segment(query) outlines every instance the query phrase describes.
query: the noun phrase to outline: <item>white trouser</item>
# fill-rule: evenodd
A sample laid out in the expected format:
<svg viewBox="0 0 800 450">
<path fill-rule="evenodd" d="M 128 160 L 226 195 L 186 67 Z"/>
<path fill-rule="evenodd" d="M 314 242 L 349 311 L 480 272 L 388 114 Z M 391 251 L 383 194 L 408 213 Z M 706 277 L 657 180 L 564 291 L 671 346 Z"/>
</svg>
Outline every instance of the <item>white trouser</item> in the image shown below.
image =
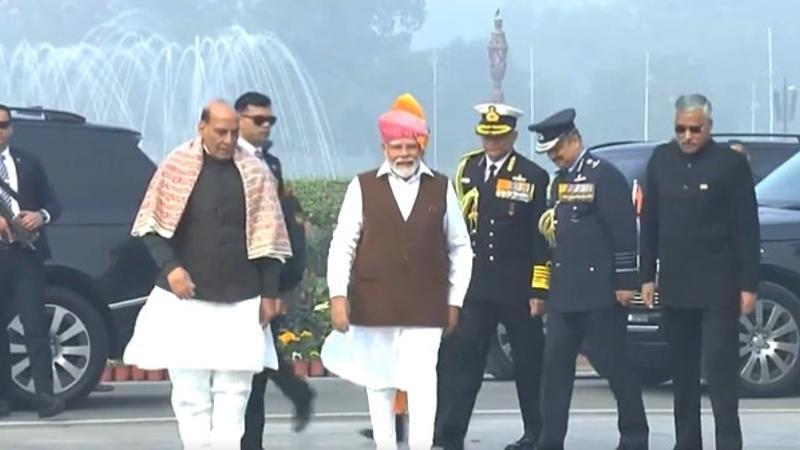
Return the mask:
<svg viewBox="0 0 800 450">
<path fill-rule="evenodd" d="M 178 423 L 179 433 L 185 450 L 207 449 L 220 450 L 238 450 L 244 430 L 244 418 L 254 373 L 249 371 L 227 371 L 192 369 L 168 369 L 172 385 L 171 403 Z"/>
<path fill-rule="evenodd" d="M 415 384 L 407 390 L 409 422 L 408 439 L 410 450 L 430 450 L 433 442 L 435 417 L 437 406 L 437 381 L 435 365 L 430 373 L 427 377 L 420 376 Z M 397 450 L 394 407 L 396 389 L 389 388 L 379 390 L 367 389 L 368 404 L 375 443 L 378 450 Z"/>
</svg>

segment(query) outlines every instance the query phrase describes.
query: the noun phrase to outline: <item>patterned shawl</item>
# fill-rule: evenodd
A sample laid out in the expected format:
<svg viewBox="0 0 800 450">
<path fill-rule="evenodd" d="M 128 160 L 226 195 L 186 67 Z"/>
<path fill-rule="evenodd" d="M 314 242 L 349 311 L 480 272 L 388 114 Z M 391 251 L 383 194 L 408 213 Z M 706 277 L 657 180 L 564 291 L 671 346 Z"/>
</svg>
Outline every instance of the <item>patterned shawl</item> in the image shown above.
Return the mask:
<svg viewBox="0 0 800 450">
<path fill-rule="evenodd" d="M 151 180 L 134 223 L 131 234 L 136 238 L 149 233 L 155 233 L 169 240 L 173 236 L 179 224 L 203 164 L 203 146 L 200 138 L 196 138 L 181 145 L 171 152 L 161 164 Z M 245 195 L 246 219 L 246 243 L 249 259 L 268 257 L 284 260 L 292 256 L 291 247 L 278 197 L 275 178 L 256 157 L 237 148 L 234 154 L 233 160 L 242 178 Z"/>
</svg>

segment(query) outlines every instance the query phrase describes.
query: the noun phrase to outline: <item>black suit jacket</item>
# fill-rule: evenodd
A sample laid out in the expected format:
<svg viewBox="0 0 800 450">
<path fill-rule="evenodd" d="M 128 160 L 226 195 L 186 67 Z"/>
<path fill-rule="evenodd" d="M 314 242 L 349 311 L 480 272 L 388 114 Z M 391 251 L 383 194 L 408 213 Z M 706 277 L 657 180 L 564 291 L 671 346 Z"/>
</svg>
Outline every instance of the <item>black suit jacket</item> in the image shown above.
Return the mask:
<svg viewBox="0 0 800 450">
<path fill-rule="evenodd" d="M 61 207 L 56 197 L 55 191 L 50 183 L 46 173 L 38 158 L 33 154 L 11 146 L 10 153 L 16 167 L 18 182 L 18 190 L 17 194 L 20 210 L 35 211 L 46 210 L 50 216 L 50 223 L 54 222 L 61 214 Z M 46 225 L 40 231 L 40 236 L 34 244 L 36 248 L 35 253 L 43 261 L 52 257 L 46 233 Z"/>
<path fill-rule="evenodd" d="M 280 292 L 284 293 L 296 287 L 303 279 L 306 263 L 306 240 L 302 208 L 298 199 L 289 191 L 285 187 L 281 163 L 279 158 L 265 150 L 262 155 L 264 160 L 278 181 L 278 192 L 292 249 L 293 257 L 288 259 L 282 267 L 280 279 Z M 265 148 L 271 148 L 271 142 Z"/>
<path fill-rule="evenodd" d="M 751 172 L 746 158 L 728 147 L 710 140 L 700 151 L 692 155 L 684 154 L 675 141 L 656 147 L 648 164 L 644 195 L 644 204 L 640 235 L 643 282 L 655 281 L 657 262 L 660 297 L 664 305 L 681 308 L 738 307 L 740 291 L 756 292 L 759 284 L 760 236 L 757 202 Z"/>
</svg>

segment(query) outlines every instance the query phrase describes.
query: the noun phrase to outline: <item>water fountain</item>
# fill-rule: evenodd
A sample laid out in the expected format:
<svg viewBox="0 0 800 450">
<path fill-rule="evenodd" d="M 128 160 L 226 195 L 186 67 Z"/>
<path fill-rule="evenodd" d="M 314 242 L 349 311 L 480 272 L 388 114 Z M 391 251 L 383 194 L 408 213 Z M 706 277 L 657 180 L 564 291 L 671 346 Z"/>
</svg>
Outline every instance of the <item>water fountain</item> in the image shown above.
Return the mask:
<svg viewBox="0 0 800 450">
<path fill-rule="evenodd" d="M 272 137 L 288 176 L 336 176 L 335 148 L 329 123 L 322 102 L 314 84 L 299 61 L 278 37 L 270 33 L 251 33 L 238 26 L 229 27 L 215 36 L 196 36 L 193 42 L 186 44 L 170 41 L 162 35 L 127 26 L 129 17 L 123 15 L 92 30 L 78 43 L 66 46 L 22 41 L 10 49 L 0 43 L 0 99 L 5 103 L 17 106 L 40 105 L 79 113 L 96 122 L 134 128 L 142 133 L 142 148 L 156 162 L 171 148 L 194 135 L 200 109 L 206 101 L 218 97 L 232 101 L 241 93 L 248 90 L 262 91 L 271 95 L 279 121 Z"/>
</svg>

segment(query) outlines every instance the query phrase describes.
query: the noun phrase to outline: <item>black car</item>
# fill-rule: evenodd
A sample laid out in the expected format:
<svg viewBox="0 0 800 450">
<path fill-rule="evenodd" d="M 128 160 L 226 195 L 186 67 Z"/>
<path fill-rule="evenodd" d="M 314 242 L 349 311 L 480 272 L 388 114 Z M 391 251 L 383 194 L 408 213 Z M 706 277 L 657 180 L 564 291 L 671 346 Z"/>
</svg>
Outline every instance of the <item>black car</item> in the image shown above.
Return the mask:
<svg viewBox="0 0 800 450">
<path fill-rule="evenodd" d="M 795 156 L 800 150 L 800 136 L 767 134 L 728 134 L 715 136 L 716 140 L 723 142 L 727 139 L 743 141 L 749 156 L 755 182 L 759 182 L 757 190 L 760 206 L 760 215 L 763 255 L 762 266 L 762 283 L 759 289 L 759 298 L 755 313 L 741 318 L 741 386 L 746 393 L 759 396 L 781 395 L 789 392 L 800 383 L 800 337 L 798 329 L 800 322 L 800 210 L 800 188 L 796 180 L 800 178 L 800 156 Z M 648 310 L 638 298 L 630 309 L 628 331 L 628 350 L 636 362 L 644 381 L 649 384 L 658 384 L 671 379 L 668 348 L 659 326 L 661 313 L 658 309 Z M 631 184 L 632 200 L 636 203 L 651 152 L 661 142 L 616 142 L 593 147 L 592 152 L 616 165 L 625 175 Z M 498 379 L 511 378 L 510 352 L 504 330 L 500 328 L 488 361 L 487 371 Z"/>
<path fill-rule="evenodd" d="M 130 228 L 148 182 L 156 166 L 139 148 L 140 134 L 127 129 L 90 124 L 82 117 L 72 113 L 35 108 L 12 108 L 12 119 L 15 129 L 11 144 L 36 154 L 43 164 L 63 208 L 62 217 L 47 228 L 54 257 L 46 263 L 46 303 L 53 354 L 54 387 L 57 395 L 71 403 L 84 398 L 97 386 L 108 358 L 118 358 L 130 338 L 137 314 L 153 285 L 156 269 L 141 241 L 130 238 Z M 21 404 L 32 401 L 33 384 L 20 321 L 17 316 L 5 319 L 11 343 L 12 359 L 13 399 Z"/>
</svg>

